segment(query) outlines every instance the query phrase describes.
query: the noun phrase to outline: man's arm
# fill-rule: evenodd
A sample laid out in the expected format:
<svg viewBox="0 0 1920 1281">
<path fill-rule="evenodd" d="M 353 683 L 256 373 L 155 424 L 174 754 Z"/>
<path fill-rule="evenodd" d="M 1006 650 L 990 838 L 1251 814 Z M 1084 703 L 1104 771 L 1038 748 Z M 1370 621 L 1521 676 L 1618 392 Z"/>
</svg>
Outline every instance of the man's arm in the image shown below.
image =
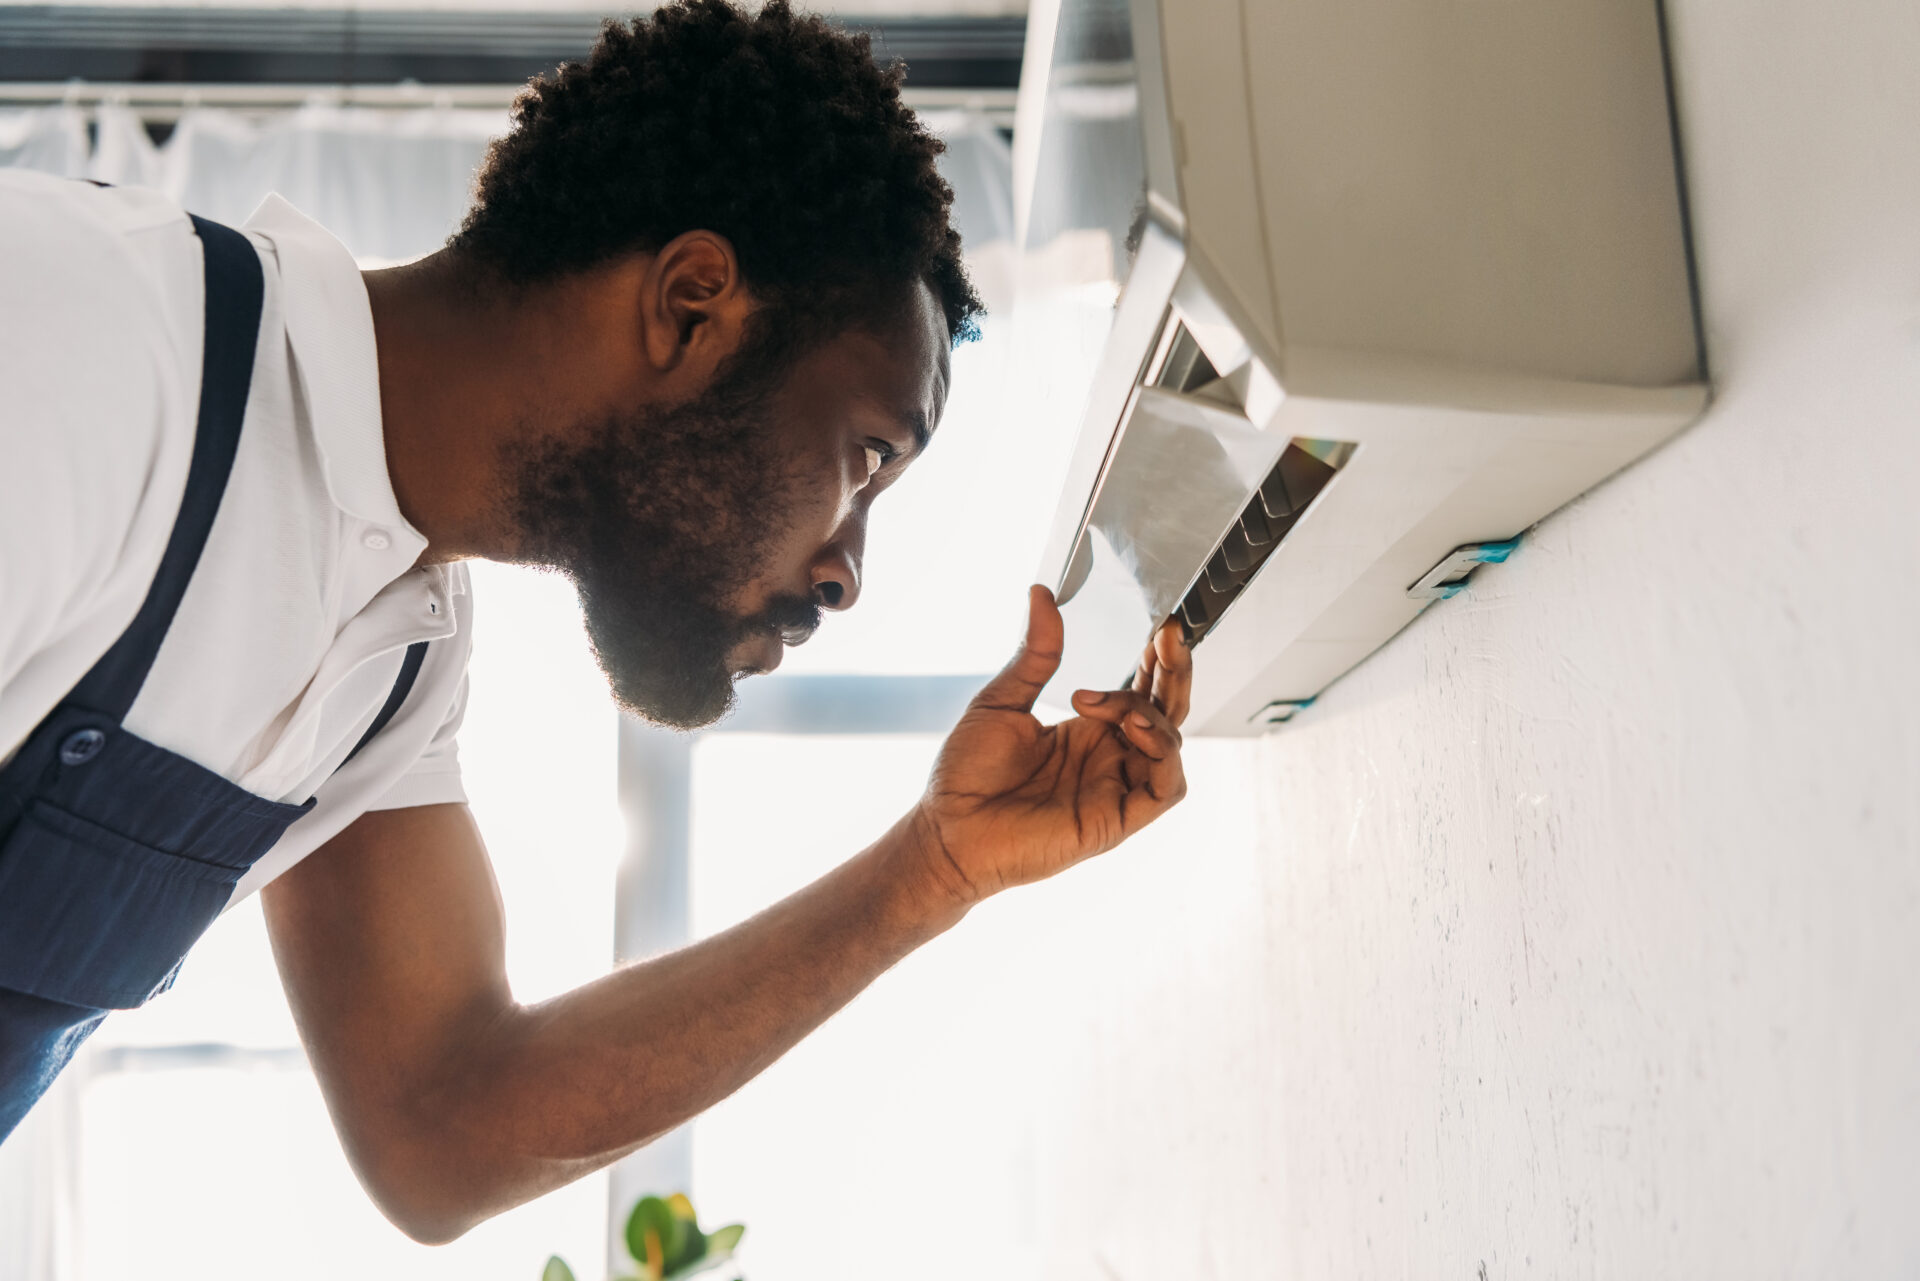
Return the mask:
<svg viewBox="0 0 1920 1281">
<path fill-rule="evenodd" d="M 478 1221 L 602 1166 L 681 1123 L 737 1089 L 913 948 L 959 918 L 904 852 L 911 839 L 898 829 L 844 865 L 748 922 L 683 950 L 625 968 L 540 1006 L 517 1006 L 505 982 L 501 907 L 481 838 L 465 805 L 441 805 L 370 813 L 265 890 L 266 911 L 283 979 L 347 1152 L 372 1196 L 400 1228 L 422 1241 L 452 1240 Z"/>
<path fill-rule="evenodd" d="M 517 1005 L 505 980 L 502 908 L 480 836 L 464 805 L 371 812 L 267 888 L 262 897 L 278 963 L 312 1061 L 350 1159 L 382 1211 L 417 1240 L 448 1241 L 483 1219 L 608 1163 L 710 1107 L 758 1073 L 908 952 L 955 924 L 975 901 L 1004 887 L 1040 879 L 1116 844 L 1183 795 L 1177 724 L 1185 715 L 1191 660 L 1171 629 L 1157 637 L 1133 690 L 1075 699 L 1083 715 L 1055 727 L 1040 726 L 1029 708 L 1059 660 L 1062 625 L 1049 595 L 1036 590 L 1028 639 L 1019 656 L 978 696 L 944 748 L 925 797 L 879 841 L 829 874 L 750 920 L 683 950 L 623 969 L 541 1005 Z"/>
</svg>

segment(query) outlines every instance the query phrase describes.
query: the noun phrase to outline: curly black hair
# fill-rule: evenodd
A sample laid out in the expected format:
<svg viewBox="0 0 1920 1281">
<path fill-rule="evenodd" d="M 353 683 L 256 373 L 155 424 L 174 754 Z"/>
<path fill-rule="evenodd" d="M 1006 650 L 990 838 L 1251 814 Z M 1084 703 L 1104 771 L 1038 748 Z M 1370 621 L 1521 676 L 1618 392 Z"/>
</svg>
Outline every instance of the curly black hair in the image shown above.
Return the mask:
<svg viewBox="0 0 1920 1281">
<path fill-rule="evenodd" d="M 479 176 L 476 201 L 449 244 L 510 284 L 536 283 L 591 267 L 623 252 L 657 249 L 689 229 L 712 230 L 732 242 L 747 286 L 776 312 L 805 318 L 816 335 L 877 318 L 919 280 L 931 286 L 955 342 L 972 335 L 982 306 L 962 267 L 960 237 L 948 221 L 953 195 L 934 163 L 944 148 L 901 100 L 902 65 L 877 66 L 866 35 L 849 35 L 778 0 L 752 14 L 730 0 L 674 0 L 647 16 L 606 24 L 589 58 L 535 79 L 514 105 L 511 131 L 493 144 Z"/>
</svg>

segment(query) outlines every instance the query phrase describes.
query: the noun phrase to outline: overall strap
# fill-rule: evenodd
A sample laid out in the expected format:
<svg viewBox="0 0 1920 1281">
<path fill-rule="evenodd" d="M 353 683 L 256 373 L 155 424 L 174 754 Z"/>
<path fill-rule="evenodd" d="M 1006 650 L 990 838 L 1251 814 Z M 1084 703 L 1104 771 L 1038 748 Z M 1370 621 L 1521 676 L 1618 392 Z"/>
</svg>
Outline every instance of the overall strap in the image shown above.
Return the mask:
<svg viewBox="0 0 1920 1281">
<path fill-rule="evenodd" d="M 250 387 L 265 288 L 260 260 L 252 243 L 238 231 L 194 216 L 191 221 L 202 244 L 205 287 L 205 327 L 201 385 L 195 441 L 182 503 L 150 590 L 131 625 L 73 689 L 67 702 L 123 720 L 144 683 L 189 584 L 217 514 L 236 454 Z"/>
<path fill-rule="evenodd" d="M 385 702 L 361 738 L 342 761 L 342 767 L 351 760 L 381 732 L 404 703 L 417 677 L 426 654 L 429 642 L 420 640 L 409 645 L 403 658 L 400 672 Z"/>
</svg>

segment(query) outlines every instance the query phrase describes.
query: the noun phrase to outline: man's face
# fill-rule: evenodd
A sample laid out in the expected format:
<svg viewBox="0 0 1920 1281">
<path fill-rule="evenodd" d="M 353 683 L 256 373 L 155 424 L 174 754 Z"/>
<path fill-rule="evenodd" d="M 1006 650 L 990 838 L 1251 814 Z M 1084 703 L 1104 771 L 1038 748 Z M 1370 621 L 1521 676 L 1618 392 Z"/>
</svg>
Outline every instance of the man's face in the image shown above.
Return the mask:
<svg viewBox="0 0 1920 1281">
<path fill-rule="evenodd" d="M 684 404 L 617 416 L 512 461 L 518 477 L 515 519 L 527 537 L 529 558 L 564 571 L 578 587 L 596 655 L 622 705 L 656 723 L 688 728 L 712 723 L 731 709 L 736 679 L 777 668 L 785 645 L 802 643 L 820 623 L 822 610 L 847 610 L 858 599 L 868 511 L 925 446 L 944 409 L 949 377 L 946 325 L 930 290 L 921 286 L 888 324 L 854 329 L 809 349 L 786 370 L 767 371 L 776 344 L 751 338 L 722 367 L 705 393 Z"/>
</svg>

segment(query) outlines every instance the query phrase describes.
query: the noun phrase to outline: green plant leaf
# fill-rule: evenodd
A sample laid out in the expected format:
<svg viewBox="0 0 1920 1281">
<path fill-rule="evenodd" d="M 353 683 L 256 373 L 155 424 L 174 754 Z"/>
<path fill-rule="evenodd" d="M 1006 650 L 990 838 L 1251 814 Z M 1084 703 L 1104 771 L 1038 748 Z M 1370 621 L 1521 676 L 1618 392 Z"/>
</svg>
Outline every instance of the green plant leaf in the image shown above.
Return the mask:
<svg viewBox="0 0 1920 1281">
<path fill-rule="evenodd" d="M 729 1261 L 745 1230 L 744 1225 L 734 1224 L 717 1229 L 706 1237 L 707 1247 L 703 1255 L 674 1270 L 668 1272 L 662 1281 L 683 1281 Z"/>
<path fill-rule="evenodd" d="M 674 1214 L 666 1200 L 648 1195 L 637 1202 L 626 1225 L 625 1237 L 629 1251 L 639 1265 L 642 1277 L 657 1281 L 667 1270 L 669 1262 L 684 1252 L 688 1223 Z M 649 1236 L 653 1244 L 649 1249 Z"/>
<path fill-rule="evenodd" d="M 575 1277 L 570 1268 L 563 1259 L 556 1255 L 550 1257 L 543 1270 L 542 1281 L 575 1281 Z"/>
<path fill-rule="evenodd" d="M 696 1220 L 696 1214 L 690 1199 L 683 1193 L 676 1193 L 667 1199 L 668 1206 L 677 1216 L 687 1221 L 692 1222 Z"/>
<path fill-rule="evenodd" d="M 685 1230 L 680 1249 L 666 1259 L 666 1270 L 670 1273 L 704 1257 L 708 1251 L 708 1238 L 690 1218 L 681 1220 Z"/>
<path fill-rule="evenodd" d="M 700 1274 L 727 1262 L 729 1255 L 705 1257 L 666 1275 L 661 1281 L 685 1281 Z"/>
<path fill-rule="evenodd" d="M 729 1256 L 737 1246 L 746 1231 L 745 1225 L 736 1223 L 719 1228 L 707 1235 L 709 1253 L 718 1254 L 723 1251 Z"/>
</svg>

